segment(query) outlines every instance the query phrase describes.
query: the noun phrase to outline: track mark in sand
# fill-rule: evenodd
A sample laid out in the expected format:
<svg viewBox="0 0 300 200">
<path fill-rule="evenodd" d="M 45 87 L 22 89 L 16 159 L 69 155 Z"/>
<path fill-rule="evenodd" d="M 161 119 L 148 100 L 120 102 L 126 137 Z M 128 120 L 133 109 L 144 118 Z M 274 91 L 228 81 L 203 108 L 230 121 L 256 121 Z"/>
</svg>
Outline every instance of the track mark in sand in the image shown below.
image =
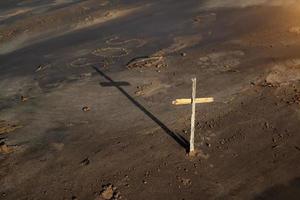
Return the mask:
<svg viewBox="0 0 300 200">
<path fill-rule="evenodd" d="M 92 51 L 92 54 L 96 56 L 109 57 L 114 57 L 112 58 L 121 57 L 128 55 L 130 51 L 125 48 L 115 47 L 108 47 L 104 48 L 98 48 Z"/>
<path fill-rule="evenodd" d="M 87 18 L 92 20 L 85 20 L 76 24 L 73 28 L 73 29 L 67 32 L 83 29 L 92 26 L 101 24 L 112 20 L 126 16 L 136 12 L 140 10 L 145 8 L 145 6 L 141 6 L 139 7 L 135 7 L 120 9 L 114 9 L 107 11 L 105 15 L 99 15 L 99 13 L 96 13 L 96 14 L 89 17 Z M 150 5 L 145 5 L 148 6 Z M 87 19 L 86 17 L 85 19 Z"/>
<path fill-rule="evenodd" d="M 4 13 L 1 15 L 0 16 L 0 21 L 9 19 L 9 18 L 17 16 L 23 14 L 30 12 L 33 9 L 27 8 L 23 8 L 21 9 L 11 10 L 11 11 Z"/>
<path fill-rule="evenodd" d="M 205 10 L 208 9 L 228 8 L 244 8 L 254 6 L 264 5 L 265 6 L 280 6 L 297 5 L 297 1 L 293 0 L 276 0 L 272 1 L 262 0 L 252 0 L 248 1 L 240 0 L 226 0 L 228 1 L 220 0 L 211 0 L 207 1 L 201 5 L 201 9 Z"/>
<path fill-rule="evenodd" d="M 66 8 L 50 11 L 44 16 L 32 16 L 26 17 L 19 22 L 7 27 L 1 28 L 0 33 L 1 37 L 0 42 L 1 43 L 0 54 L 6 54 L 12 52 L 16 50 L 36 43 L 48 39 L 64 35 L 69 33 L 87 28 L 93 26 L 97 25 L 98 26 L 102 24 L 138 12 L 151 4 L 138 7 L 128 7 L 120 9 L 111 9 L 106 12 L 106 14 L 102 12 L 94 12 L 90 13 L 81 5 L 77 5 Z M 65 23 L 66 19 L 70 23 Z"/>
<path fill-rule="evenodd" d="M 200 67 L 205 70 L 215 72 L 213 71 L 222 72 L 239 72 L 235 69 L 240 65 L 240 58 L 244 56 L 245 55 L 243 51 L 234 51 L 226 52 L 220 51 L 222 52 L 219 52 L 208 54 L 199 58 L 198 62 L 197 62 Z"/>
</svg>

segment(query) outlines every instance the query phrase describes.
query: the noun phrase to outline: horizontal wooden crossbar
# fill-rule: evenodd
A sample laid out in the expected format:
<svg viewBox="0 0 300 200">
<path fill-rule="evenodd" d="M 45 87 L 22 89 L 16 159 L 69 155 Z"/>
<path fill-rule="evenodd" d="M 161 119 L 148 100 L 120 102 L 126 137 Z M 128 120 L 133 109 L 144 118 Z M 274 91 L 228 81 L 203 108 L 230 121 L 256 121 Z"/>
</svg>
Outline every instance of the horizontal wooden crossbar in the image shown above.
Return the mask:
<svg viewBox="0 0 300 200">
<path fill-rule="evenodd" d="M 187 105 L 192 103 L 192 99 L 177 99 L 171 103 L 174 105 Z M 210 97 L 206 98 L 196 98 L 195 101 L 196 104 L 201 104 L 214 102 L 214 98 L 213 97 Z"/>
</svg>

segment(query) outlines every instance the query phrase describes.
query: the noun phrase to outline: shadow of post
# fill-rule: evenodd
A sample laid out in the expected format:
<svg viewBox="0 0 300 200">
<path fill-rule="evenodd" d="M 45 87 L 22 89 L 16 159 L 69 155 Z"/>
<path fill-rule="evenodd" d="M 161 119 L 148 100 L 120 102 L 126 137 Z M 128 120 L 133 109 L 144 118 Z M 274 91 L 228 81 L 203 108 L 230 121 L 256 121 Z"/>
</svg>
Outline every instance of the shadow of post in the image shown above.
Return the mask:
<svg viewBox="0 0 300 200">
<path fill-rule="evenodd" d="M 118 89 L 124 96 L 128 98 L 128 100 L 132 103 L 138 108 L 145 114 L 153 121 L 164 130 L 165 133 L 171 137 L 180 145 L 187 151 L 188 151 L 189 147 L 189 142 L 182 136 L 178 134 L 173 132 L 164 124 L 156 117 L 141 104 L 137 101 L 125 91 L 122 87 L 123 86 L 131 85 L 129 83 L 125 82 L 117 82 L 115 81 L 103 72 L 98 68 L 94 66 L 93 65 L 93 69 L 100 75 L 105 78 L 108 82 L 109 83 L 100 83 L 101 85 L 106 87 L 108 86 L 112 86 Z"/>
</svg>

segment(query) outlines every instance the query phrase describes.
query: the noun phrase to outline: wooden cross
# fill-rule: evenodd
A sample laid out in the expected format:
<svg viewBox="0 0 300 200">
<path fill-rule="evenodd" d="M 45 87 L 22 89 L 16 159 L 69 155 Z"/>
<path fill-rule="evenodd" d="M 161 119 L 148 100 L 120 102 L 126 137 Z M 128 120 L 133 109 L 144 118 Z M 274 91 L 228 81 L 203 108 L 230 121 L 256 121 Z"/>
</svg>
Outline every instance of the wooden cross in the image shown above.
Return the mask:
<svg viewBox="0 0 300 200">
<path fill-rule="evenodd" d="M 198 104 L 209 103 L 214 102 L 214 98 L 210 97 L 206 98 L 196 98 L 196 78 L 192 78 L 192 98 L 188 99 L 177 99 L 171 103 L 174 105 L 183 105 L 192 104 L 192 108 L 191 123 L 191 128 L 190 143 L 190 147 L 189 151 L 190 155 L 193 155 L 195 152 L 194 141 L 195 123 L 195 116 L 196 104 Z"/>
</svg>

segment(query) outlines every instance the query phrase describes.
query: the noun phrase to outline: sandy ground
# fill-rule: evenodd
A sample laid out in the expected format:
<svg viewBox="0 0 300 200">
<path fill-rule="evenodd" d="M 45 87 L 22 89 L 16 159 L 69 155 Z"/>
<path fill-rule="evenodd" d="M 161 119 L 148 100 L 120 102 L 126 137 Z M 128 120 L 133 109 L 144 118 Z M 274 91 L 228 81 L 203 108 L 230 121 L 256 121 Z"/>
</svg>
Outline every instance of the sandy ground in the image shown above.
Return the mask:
<svg viewBox="0 0 300 200">
<path fill-rule="evenodd" d="M 199 1 L 155 0 L 151 1 L 121 0 L 13 0 L 0 1 L 0 199 L 77 199 L 81 200 L 118 199 L 138 200 L 143 199 L 197 200 L 204 199 L 300 199 L 300 2 L 291 0 L 284 1 L 276 0 L 230 0 L 226 1 L 216 0 Z M 196 148 L 203 153 L 191 159 L 186 153 L 188 147 L 191 106 L 172 106 L 172 99 L 191 97 L 191 79 L 194 75 L 198 79 L 197 97 L 215 97 L 215 103 L 197 105 Z"/>
</svg>

